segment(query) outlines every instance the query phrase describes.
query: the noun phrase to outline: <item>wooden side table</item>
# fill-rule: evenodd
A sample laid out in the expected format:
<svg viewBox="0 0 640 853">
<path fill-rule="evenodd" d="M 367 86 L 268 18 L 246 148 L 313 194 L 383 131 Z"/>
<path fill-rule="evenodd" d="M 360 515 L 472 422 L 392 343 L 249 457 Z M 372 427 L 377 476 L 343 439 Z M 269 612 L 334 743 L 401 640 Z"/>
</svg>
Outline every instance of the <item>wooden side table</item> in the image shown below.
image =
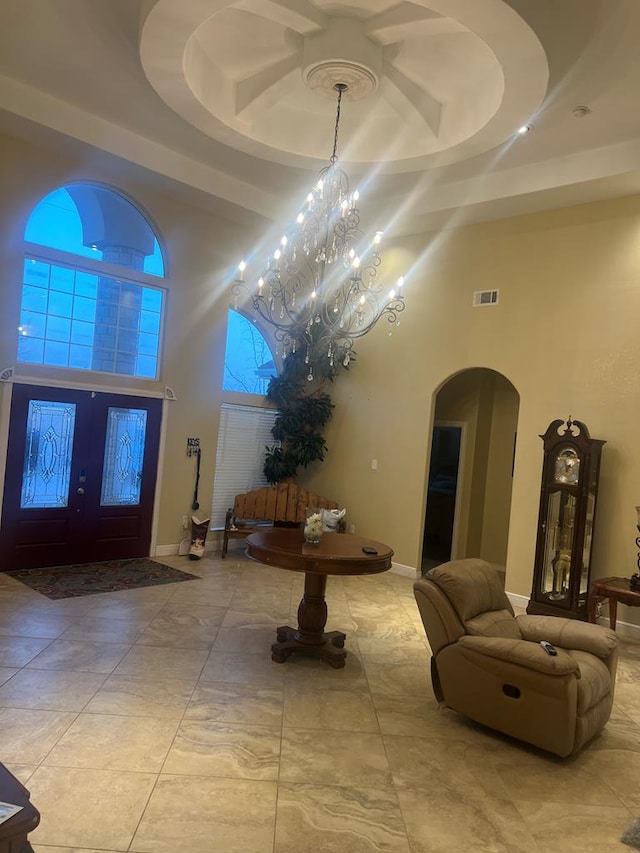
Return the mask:
<svg viewBox="0 0 640 853">
<path fill-rule="evenodd" d="M 588 601 L 588 621 L 596 623 L 596 604 L 605 599 L 609 599 L 609 612 L 610 626 L 613 631 L 616 627 L 617 609 L 618 602 L 631 606 L 640 606 L 640 591 L 632 590 L 629 585 L 629 578 L 617 577 L 609 577 L 594 581 Z"/>
</svg>

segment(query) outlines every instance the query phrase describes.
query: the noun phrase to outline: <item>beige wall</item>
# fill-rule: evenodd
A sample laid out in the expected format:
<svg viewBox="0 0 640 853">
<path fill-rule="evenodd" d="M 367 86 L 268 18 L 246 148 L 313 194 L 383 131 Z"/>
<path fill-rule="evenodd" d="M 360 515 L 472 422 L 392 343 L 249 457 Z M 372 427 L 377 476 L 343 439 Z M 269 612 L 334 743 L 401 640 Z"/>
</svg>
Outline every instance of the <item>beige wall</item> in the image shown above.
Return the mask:
<svg viewBox="0 0 640 853">
<path fill-rule="evenodd" d="M 631 574 L 636 564 L 634 507 L 640 490 L 640 459 L 635 442 L 640 408 L 635 376 L 640 350 L 637 322 L 640 306 L 640 196 L 472 226 L 436 236 L 426 235 L 404 241 L 401 248 L 409 267 L 416 260 L 407 283 L 407 307 L 401 327 L 390 339 L 378 329 L 358 345 L 359 360 L 351 376 L 341 378 L 334 388 L 338 409 L 328 434 L 331 455 L 313 479 L 319 488 L 329 489 L 334 481 L 358 531 L 393 544 L 400 563 L 415 566 L 419 558 L 433 396 L 442 383 L 464 369 L 483 366 L 501 374 L 513 385 L 520 399 L 507 558 L 507 589 L 527 597 L 531 591 L 542 459 L 541 434 L 553 419 L 572 416 L 584 421 L 594 437 L 605 439 L 592 575 Z M 500 288 L 500 303 L 492 308 L 472 308 L 472 293 L 477 289 Z M 378 458 L 378 471 L 370 471 L 370 458 Z M 397 261 L 389 276 L 391 280 L 402 268 Z M 633 610 L 625 618 L 636 620 Z"/>
<path fill-rule="evenodd" d="M 505 376 L 520 397 L 507 561 L 507 590 L 528 596 L 531 588 L 542 456 L 541 434 L 552 419 L 572 416 L 585 422 L 594 437 L 606 439 L 595 533 L 593 575 L 630 574 L 636 565 L 634 506 L 640 502 L 640 462 L 637 446 L 639 406 L 636 377 L 640 353 L 640 196 L 411 237 L 386 248 L 382 273 L 390 283 L 403 271 L 407 276 L 407 309 L 391 338 L 381 326 L 357 343 L 358 362 L 330 388 L 337 408 L 326 435 L 330 448 L 326 462 L 305 474 L 306 483 L 342 501 L 357 532 L 390 543 L 400 564 L 416 567 L 420 556 L 429 450 L 436 392 L 450 377 L 470 368 L 487 368 Z M 219 407 L 222 400 L 240 397 L 221 393 L 225 317 L 229 302 L 225 277 L 252 240 L 229 223 L 150 190 L 147 181 L 132 179 L 95 155 L 90 159 L 61 155 L 6 138 L 0 144 L 0 161 L 6 166 L 0 178 L 1 273 L 0 368 L 15 363 L 15 333 L 19 303 L 22 230 L 31 207 L 49 190 L 77 178 L 105 181 L 133 195 L 150 213 L 164 237 L 170 261 L 166 351 L 160 383 L 128 382 L 132 387 L 174 388 L 178 401 L 167 405 L 167 429 L 159 510 L 158 544 L 179 542 L 181 516 L 190 509 L 194 468 L 183 452 L 187 435 L 199 435 L 203 444 L 201 506 L 210 503 Z M 496 522 L 485 509 L 479 522 L 469 518 L 467 534 L 487 550 Z M 500 303 L 493 308 L 472 308 L 472 291 L 499 287 Z M 489 459 L 501 432 L 485 422 Z M 79 381 L 78 372 L 40 370 L 40 375 Z M 95 387 L 112 384 L 111 377 L 91 377 Z"/>
</svg>

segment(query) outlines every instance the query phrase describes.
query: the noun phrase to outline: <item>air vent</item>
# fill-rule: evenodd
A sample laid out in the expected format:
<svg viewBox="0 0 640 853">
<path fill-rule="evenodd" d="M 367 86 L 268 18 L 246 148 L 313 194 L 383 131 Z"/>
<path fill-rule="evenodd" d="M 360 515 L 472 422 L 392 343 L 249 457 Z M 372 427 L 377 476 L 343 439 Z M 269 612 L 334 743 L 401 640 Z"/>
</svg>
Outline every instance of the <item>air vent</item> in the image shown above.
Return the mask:
<svg viewBox="0 0 640 853">
<path fill-rule="evenodd" d="M 485 291 L 476 291 L 473 295 L 473 306 L 476 307 L 490 306 L 497 305 L 499 301 L 499 290 L 487 290 Z"/>
</svg>

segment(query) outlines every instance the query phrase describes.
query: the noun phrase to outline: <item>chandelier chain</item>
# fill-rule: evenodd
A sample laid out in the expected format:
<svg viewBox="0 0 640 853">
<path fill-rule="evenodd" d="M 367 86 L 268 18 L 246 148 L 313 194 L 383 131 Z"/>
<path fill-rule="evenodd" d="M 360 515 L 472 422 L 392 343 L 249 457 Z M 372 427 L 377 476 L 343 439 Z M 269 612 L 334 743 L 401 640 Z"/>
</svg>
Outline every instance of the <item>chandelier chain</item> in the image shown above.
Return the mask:
<svg viewBox="0 0 640 853">
<path fill-rule="evenodd" d="M 336 114 L 333 149 L 330 162 L 334 164 L 337 160 L 337 155 L 338 137 L 341 106 L 341 102 L 343 93 L 349 87 L 344 83 L 335 83 L 334 88 L 338 93 Z"/>
</svg>

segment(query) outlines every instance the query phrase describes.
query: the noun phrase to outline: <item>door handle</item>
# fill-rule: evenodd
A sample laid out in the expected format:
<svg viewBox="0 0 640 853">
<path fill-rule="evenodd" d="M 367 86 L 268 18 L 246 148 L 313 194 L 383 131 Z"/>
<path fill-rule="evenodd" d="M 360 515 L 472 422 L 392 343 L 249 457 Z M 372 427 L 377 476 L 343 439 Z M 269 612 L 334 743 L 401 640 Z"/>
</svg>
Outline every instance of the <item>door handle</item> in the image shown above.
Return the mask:
<svg viewBox="0 0 640 853">
<path fill-rule="evenodd" d="M 82 495 L 86 494 L 85 493 L 85 489 L 81 487 L 80 486 L 77 490 L 77 494 Z"/>
</svg>

